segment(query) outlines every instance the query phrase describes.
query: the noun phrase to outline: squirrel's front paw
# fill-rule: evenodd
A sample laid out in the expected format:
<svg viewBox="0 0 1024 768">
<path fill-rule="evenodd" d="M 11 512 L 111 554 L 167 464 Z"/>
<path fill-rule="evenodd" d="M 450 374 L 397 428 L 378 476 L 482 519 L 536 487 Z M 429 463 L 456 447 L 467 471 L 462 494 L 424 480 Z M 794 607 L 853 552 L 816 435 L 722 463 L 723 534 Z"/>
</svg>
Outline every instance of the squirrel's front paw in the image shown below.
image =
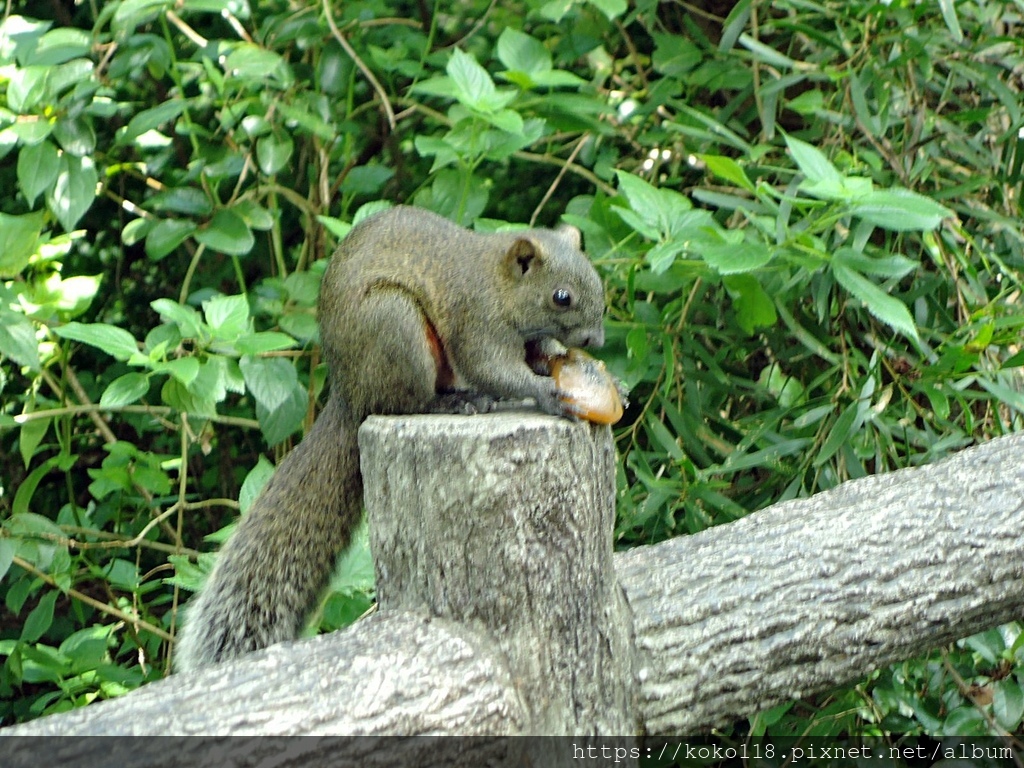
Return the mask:
<svg viewBox="0 0 1024 768">
<path fill-rule="evenodd" d="M 535 395 L 537 407 L 545 413 L 566 418 L 576 422 L 583 415 L 578 405 L 569 393 L 560 389 L 555 385 L 553 380 L 546 379 L 544 383 L 550 385 L 544 387 L 542 392 Z"/>
</svg>

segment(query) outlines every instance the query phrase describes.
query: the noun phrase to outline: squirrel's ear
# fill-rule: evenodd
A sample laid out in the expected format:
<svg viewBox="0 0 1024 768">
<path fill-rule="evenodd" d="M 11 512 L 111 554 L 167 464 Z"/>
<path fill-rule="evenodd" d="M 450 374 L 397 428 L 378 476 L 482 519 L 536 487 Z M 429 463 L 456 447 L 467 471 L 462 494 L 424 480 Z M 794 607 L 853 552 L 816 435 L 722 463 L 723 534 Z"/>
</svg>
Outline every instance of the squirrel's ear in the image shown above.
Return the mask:
<svg viewBox="0 0 1024 768">
<path fill-rule="evenodd" d="M 562 224 L 555 230 L 560 234 L 567 239 L 570 244 L 575 250 L 582 250 L 581 232 L 577 227 L 567 224 Z"/>
<path fill-rule="evenodd" d="M 541 252 L 537 244 L 529 238 L 519 237 L 505 254 L 505 265 L 512 277 L 518 278 L 537 268 L 542 258 Z"/>
</svg>

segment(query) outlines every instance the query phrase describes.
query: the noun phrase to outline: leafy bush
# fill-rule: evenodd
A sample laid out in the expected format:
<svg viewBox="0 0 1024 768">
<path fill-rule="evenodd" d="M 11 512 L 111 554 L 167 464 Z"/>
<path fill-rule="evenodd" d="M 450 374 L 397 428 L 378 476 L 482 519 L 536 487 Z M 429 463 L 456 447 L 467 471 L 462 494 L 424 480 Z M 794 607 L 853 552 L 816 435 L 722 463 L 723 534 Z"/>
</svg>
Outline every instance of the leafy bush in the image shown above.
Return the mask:
<svg viewBox="0 0 1024 768">
<path fill-rule="evenodd" d="M 209 568 L 211 550 L 250 503 L 278 460 L 312 423 L 325 377 L 316 346 L 315 301 L 326 258 L 353 222 L 391 201 L 406 200 L 476 226 L 566 220 L 580 227 L 609 288 L 607 364 L 632 387 L 634 404 L 620 430 L 618 544 L 625 547 L 704 529 L 778 501 L 814 493 L 851 478 L 921 463 L 1021 426 L 1022 136 L 1022 11 L 1012 2 L 846 3 L 841 10 L 815 2 L 735 3 L 724 18 L 690 5 L 606 0 L 454 5 L 420 17 L 418 7 L 363 0 L 335 8 L 226 0 L 119 0 L 61 9 L 61 19 L 29 4 L 0 24 L 0 157 L 0 278 L 0 468 L 0 592 L 4 599 L 0 638 L 0 718 L 20 721 L 114 695 L 166 674 L 184 596 Z M 1013 624 L 873 675 L 852 688 L 760 714 L 720 738 L 893 734 L 893 738 L 1020 730 L 1022 627 Z M 373 599 L 364 543 L 348 554 L 316 624 L 328 630 L 356 619 Z"/>
</svg>

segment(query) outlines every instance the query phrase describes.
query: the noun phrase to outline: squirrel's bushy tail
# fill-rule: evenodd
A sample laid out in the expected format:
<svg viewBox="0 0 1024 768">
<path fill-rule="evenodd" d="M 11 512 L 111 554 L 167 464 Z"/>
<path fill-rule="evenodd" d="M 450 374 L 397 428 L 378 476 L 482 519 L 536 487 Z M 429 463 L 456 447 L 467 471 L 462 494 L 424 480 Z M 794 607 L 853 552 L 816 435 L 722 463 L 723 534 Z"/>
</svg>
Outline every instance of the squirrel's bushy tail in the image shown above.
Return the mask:
<svg viewBox="0 0 1024 768">
<path fill-rule="evenodd" d="M 362 512 L 362 488 L 355 426 L 347 422 L 344 406 L 333 396 L 302 443 L 286 457 L 219 555 L 219 559 L 206 584 L 186 610 L 184 626 L 177 640 L 175 667 L 182 671 L 221 661 L 297 636 L 330 579 L 338 554 L 346 547 Z M 316 507 L 332 510 L 332 514 L 309 514 Z"/>
</svg>

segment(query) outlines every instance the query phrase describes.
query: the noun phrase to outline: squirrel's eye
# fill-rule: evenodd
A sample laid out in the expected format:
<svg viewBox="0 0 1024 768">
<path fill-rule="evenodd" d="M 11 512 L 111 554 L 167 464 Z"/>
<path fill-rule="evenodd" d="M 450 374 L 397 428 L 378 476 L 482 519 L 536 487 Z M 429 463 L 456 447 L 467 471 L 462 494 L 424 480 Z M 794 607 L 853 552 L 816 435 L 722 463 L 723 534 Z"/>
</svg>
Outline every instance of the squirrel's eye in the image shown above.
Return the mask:
<svg viewBox="0 0 1024 768">
<path fill-rule="evenodd" d="M 572 294 L 566 289 L 560 288 L 555 290 L 552 296 L 552 300 L 556 306 L 566 308 L 572 305 Z"/>
</svg>

